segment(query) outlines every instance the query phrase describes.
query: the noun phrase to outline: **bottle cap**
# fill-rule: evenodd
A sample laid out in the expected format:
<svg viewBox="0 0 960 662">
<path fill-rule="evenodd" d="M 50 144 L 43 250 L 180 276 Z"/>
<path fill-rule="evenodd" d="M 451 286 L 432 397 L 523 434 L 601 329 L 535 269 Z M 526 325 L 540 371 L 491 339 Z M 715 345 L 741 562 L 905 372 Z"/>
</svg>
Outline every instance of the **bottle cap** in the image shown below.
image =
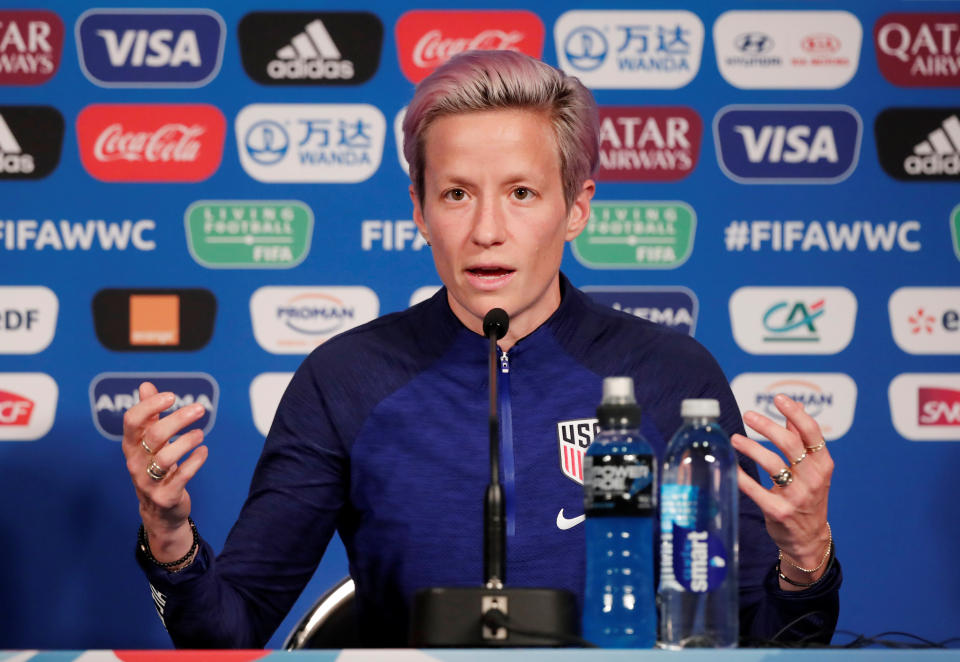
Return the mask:
<svg viewBox="0 0 960 662">
<path fill-rule="evenodd" d="M 719 418 L 720 414 L 719 402 L 715 399 L 683 399 L 681 406 L 681 416 L 684 418 Z"/>
<path fill-rule="evenodd" d="M 601 429 L 634 428 L 639 426 L 641 411 L 635 400 L 633 379 L 631 377 L 604 377 L 602 402 L 597 408 L 598 423 Z"/>
<path fill-rule="evenodd" d="M 636 404 L 634 392 L 634 385 L 632 377 L 626 376 L 604 377 L 603 385 L 602 404 L 606 405 L 617 404 Z"/>
</svg>

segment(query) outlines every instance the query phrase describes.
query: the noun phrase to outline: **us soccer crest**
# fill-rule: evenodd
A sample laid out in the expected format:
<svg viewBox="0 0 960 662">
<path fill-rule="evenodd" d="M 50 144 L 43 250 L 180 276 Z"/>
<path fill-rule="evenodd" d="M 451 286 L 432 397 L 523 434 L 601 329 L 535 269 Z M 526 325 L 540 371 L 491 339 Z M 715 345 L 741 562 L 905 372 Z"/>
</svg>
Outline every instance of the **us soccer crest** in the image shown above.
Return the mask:
<svg viewBox="0 0 960 662">
<path fill-rule="evenodd" d="M 579 484 L 583 485 L 583 463 L 585 452 L 599 431 L 598 418 L 579 419 L 557 422 L 560 465 L 564 475 Z"/>
</svg>

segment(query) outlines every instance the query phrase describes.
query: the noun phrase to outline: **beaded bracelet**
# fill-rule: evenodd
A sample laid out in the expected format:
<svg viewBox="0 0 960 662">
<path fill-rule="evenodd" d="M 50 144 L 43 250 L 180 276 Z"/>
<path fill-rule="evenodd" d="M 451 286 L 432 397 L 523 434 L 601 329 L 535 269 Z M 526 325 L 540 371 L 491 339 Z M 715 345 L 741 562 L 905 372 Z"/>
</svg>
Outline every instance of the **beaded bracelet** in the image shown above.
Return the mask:
<svg viewBox="0 0 960 662">
<path fill-rule="evenodd" d="M 193 539 L 191 547 L 187 553 L 179 559 L 169 562 L 161 562 L 154 557 L 150 549 L 146 533 L 143 524 L 140 525 L 138 533 L 138 544 L 141 551 L 147 559 L 157 566 L 167 569 L 180 565 L 188 561 L 195 553 L 199 547 L 200 539 L 197 528 L 191 517 L 188 517 L 188 522 L 191 528 Z"/>
<path fill-rule="evenodd" d="M 780 579 L 793 586 L 804 588 L 808 588 L 817 584 L 826 577 L 833 565 L 836 557 L 836 546 L 832 542 L 828 551 L 829 557 L 829 562 L 823 574 L 817 579 L 809 583 L 802 583 L 794 581 L 783 574 L 781 570 L 781 562 L 778 558 L 776 569 Z"/>
<path fill-rule="evenodd" d="M 815 568 L 811 569 L 804 568 L 792 562 L 788 557 L 783 554 L 782 550 L 779 550 L 778 561 L 786 561 L 789 565 L 802 572 L 812 574 L 818 571 L 822 567 L 829 557 L 831 553 L 833 544 L 832 535 L 832 531 L 828 521 L 826 524 L 828 531 L 828 545 L 820 562 Z"/>
</svg>

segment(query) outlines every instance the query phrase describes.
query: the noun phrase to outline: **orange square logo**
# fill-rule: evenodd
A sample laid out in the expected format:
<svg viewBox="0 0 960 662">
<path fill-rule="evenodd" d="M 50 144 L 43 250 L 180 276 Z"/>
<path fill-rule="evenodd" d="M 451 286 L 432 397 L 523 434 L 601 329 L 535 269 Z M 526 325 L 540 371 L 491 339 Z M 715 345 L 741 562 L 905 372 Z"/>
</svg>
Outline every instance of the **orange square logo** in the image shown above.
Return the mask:
<svg viewBox="0 0 960 662">
<path fill-rule="evenodd" d="M 131 295 L 129 299 L 130 331 L 130 345 L 155 346 L 176 345 L 180 343 L 179 328 L 180 297 L 176 295 Z"/>
</svg>

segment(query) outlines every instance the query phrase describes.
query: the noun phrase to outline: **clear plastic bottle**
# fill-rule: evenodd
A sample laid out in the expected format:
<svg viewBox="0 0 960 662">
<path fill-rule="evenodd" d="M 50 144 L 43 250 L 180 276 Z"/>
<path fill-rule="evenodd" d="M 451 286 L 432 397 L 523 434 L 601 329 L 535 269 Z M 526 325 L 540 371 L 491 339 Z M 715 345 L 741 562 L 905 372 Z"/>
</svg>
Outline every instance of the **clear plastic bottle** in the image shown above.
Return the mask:
<svg viewBox="0 0 960 662">
<path fill-rule="evenodd" d="M 631 377 L 611 377 L 604 380 L 602 401 L 597 410 L 600 431 L 586 452 L 584 464 L 586 558 L 586 580 L 583 619 L 583 637 L 600 647 L 617 648 L 649 648 L 655 645 L 657 620 L 654 587 L 654 526 L 656 511 L 656 482 L 657 460 L 651 447 L 639 432 L 640 409 L 635 400 L 633 382 Z"/>
<path fill-rule="evenodd" d="M 660 607 L 660 632 L 657 644 L 661 648 L 712 647 L 736 647 L 739 635 L 738 582 L 738 509 L 737 460 L 728 436 L 717 422 L 720 412 L 717 400 L 683 400 L 681 410 L 684 423 L 668 444 L 664 459 L 660 492 L 661 552 L 661 571 L 658 599 Z"/>
</svg>

